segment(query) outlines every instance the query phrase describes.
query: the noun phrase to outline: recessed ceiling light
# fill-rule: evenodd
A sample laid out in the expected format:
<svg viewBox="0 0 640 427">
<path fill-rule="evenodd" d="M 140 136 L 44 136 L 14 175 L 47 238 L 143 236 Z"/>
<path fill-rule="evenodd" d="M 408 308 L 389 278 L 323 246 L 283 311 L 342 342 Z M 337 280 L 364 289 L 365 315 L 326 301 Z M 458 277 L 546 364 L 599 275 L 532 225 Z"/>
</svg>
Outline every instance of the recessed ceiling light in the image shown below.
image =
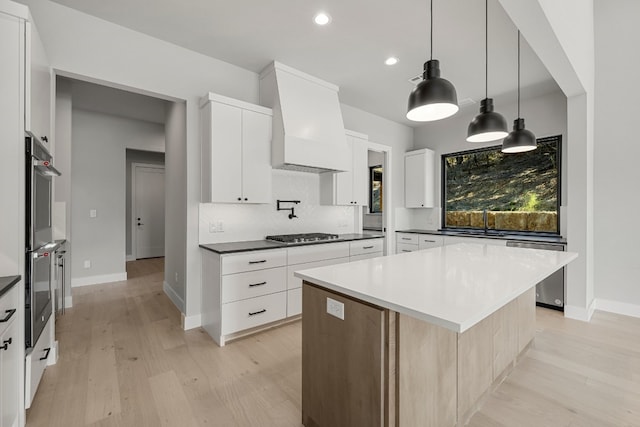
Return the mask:
<svg viewBox="0 0 640 427">
<path fill-rule="evenodd" d="M 331 18 L 327 13 L 321 12 L 314 17 L 314 22 L 318 25 L 322 26 L 326 25 L 331 22 Z"/>
<path fill-rule="evenodd" d="M 399 60 L 395 57 L 390 57 L 385 60 L 385 64 L 390 66 L 393 65 L 397 64 Z"/>
</svg>

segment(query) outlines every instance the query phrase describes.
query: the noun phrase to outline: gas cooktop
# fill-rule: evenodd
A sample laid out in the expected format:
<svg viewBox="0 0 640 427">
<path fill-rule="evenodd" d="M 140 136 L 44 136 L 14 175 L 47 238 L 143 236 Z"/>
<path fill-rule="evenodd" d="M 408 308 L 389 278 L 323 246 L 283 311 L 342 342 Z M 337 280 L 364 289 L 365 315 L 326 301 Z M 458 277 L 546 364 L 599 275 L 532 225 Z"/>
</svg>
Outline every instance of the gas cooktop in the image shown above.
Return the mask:
<svg viewBox="0 0 640 427">
<path fill-rule="evenodd" d="M 304 243 L 329 240 L 335 240 L 339 238 L 338 234 L 316 233 L 303 233 L 301 234 L 275 235 L 270 236 L 266 236 L 266 240 L 274 241 L 285 244 Z"/>
</svg>

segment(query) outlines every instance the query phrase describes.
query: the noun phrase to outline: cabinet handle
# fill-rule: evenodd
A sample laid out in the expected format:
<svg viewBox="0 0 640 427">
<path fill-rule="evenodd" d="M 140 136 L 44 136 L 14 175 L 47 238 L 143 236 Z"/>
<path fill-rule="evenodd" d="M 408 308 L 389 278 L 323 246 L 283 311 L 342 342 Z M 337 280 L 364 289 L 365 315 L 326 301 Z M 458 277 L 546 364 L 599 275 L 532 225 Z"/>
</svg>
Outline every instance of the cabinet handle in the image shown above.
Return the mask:
<svg viewBox="0 0 640 427">
<path fill-rule="evenodd" d="M 425 240 L 427 239 L 423 240 L 423 242 L 435 243 L 435 241 L 433 240 Z"/>
<path fill-rule="evenodd" d="M 413 252 L 411 250 L 407 250 L 403 249 L 402 252 Z"/>
<path fill-rule="evenodd" d="M 42 136 L 41 139 L 43 142 L 48 142 L 48 137 L 46 136 Z"/>
<path fill-rule="evenodd" d="M 404 240 L 411 240 L 411 238 L 402 237 L 401 239 Z"/>
<path fill-rule="evenodd" d="M 266 309 L 262 309 L 262 310 L 254 312 L 248 312 L 249 316 L 252 316 L 264 313 L 266 312 Z"/>
<path fill-rule="evenodd" d="M 6 310 L 5 313 L 7 314 L 4 319 L 0 319 L 0 323 L 8 322 L 13 315 L 16 311 L 16 309 L 9 309 L 11 310 Z"/>
<path fill-rule="evenodd" d="M 8 350 L 8 347 L 11 343 L 12 345 L 12 340 L 11 336 L 8 340 L 4 340 L 3 343 L 5 345 L 1 346 L 0 345 L 0 349 L 4 350 Z"/>
<path fill-rule="evenodd" d="M 255 264 L 264 263 L 268 260 L 260 260 L 258 261 L 250 261 L 247 263 L 251 264 Z"/>
<path fill-rule="evenodd" d="M 370 249 L 374 248 L 374 246 L 363 246 L 363 249 Z"/>
<path fill-rule="evenodd" d="M 253 287 L 258 286 L 265 285 L 268 283 L 265 281 L 262 282 L 253 284 L 249 284 L 249 287 Z"/>
<path fill-rule="evenodd" d="M 244 201 L 248 201 L 248 197 L 247 199 L 245 196 Z"/>
<path fill-rule="evenodd" d="M 45 354 L 45 355 L 38 360 L 42 360 L 40 361 L 45 360 L 48 358 L 51 348 L 46 348 L 45 350 L 44 348 Z"/>
<path fill-rule="evenodd" d="M 240 201 L 242 200 L 241 197 L 238 197 L 237 200 Z"/>
</svg>

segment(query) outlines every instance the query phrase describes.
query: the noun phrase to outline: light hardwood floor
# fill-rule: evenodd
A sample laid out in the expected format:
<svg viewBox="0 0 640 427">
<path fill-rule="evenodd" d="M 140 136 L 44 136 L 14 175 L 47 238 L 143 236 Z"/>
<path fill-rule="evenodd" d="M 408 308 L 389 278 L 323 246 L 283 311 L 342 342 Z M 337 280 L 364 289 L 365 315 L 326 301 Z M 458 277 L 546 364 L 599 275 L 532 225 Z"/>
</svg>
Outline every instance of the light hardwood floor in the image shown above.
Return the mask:
<svg viewBox="0 0 640 427">
<path fill-rule="evenodd" d="M 57 329 L 60 351 L 59 364 L 47 368 L 34 402 L 27 414 L 27 426 L 176 426 L 301 426 L 301 323 L 297 322 L 233 342 L 221 349 L 200 329 L 183 332 L 180 328 L 180 314 L 162 291 L 162 258 L 127 263 L 129 281 L 73 289 L 74 307 L 58 318 Z M 473 427 L 526 426 L 640 426 L 640 319 L 596 312 L 591 323 L 567 320 L 551 310 L 538 309 L 536 341 L 510 375 L 483 403 L 468 424 Z"/>
</svg>

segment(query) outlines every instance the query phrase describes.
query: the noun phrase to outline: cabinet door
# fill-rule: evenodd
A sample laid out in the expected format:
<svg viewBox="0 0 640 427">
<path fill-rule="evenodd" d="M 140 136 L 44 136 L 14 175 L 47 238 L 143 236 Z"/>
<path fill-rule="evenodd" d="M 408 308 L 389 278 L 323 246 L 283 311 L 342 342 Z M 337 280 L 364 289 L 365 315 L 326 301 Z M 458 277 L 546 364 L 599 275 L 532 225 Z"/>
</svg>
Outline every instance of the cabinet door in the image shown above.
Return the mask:
<svg viewBox="0 0 640 427">
<path fill-rule="evenodd" d="M 0 425 L 4 427 L 17 425 L 17 421 L 19 409 L 18 404 L 19 375 L 20 369 L 19 353 L 18 326 L 19 322 L 14 320 L 0 338 L 0 404 L 1 416 Z"/>
<path fill-rule="evenodd" d="M 51 135 L 50 116 L 51 88 L 51 72 L 45 50 L 36 28 L 33 24 L 27 22 L 26 27 L 27 68 L 25 87 L 26 91 L 25 116 L 25 129 L 31 132 L 41 139 L 45 137 L 49 140 Z"/>
<path fill-rule="evenodd" d="M 364 206 L 368 205 L 368 162 L 367 147 L 364 141 L 357 138 L 353 138 L 352 161 L 352 179 L 353 197 L 354 204 Z"/>
<path fill-rule="evenodd" d="M 405 156 L 405 206 L 408 208 L 419 208 L 425 206 L 425 189 L 426 171 L 424 165 L 424 157 L 421 153 L 414 155 Z"/>
<path fill-rule="evenodd" d="M 211 102 L 211 148 L 210 152 L 211 182 L 211 202 L 226 203 L 241 203 L 242 197 L 242 109 L 221 103 Z"/>
<path fill-rule="evenodd" d="M 271 188 L 272 178 L 271 155 L 271 135 L 272 117 L 268 115 L 243 109 L 242 114 L 242 197 L 244 203 L 271 203 Z"/>
<path fill-rule="evenodd" d="M 442 236 L 432 235 L 419 235 L 419 249 L 426 249 L 430 248 L 443 246 L 443 240 L 444 240 Z"/>
<path fill-rule="evenodd" d="M 351 165 L 352 170 L 338 173 L 335 174 L 335 205 L 353 205 L 354 200 L 353 195 L 353 138 L 347 136 L 346 141 L 347 139 L 348 152 L 351 157 L 348 164 Z"/>
</svg>

